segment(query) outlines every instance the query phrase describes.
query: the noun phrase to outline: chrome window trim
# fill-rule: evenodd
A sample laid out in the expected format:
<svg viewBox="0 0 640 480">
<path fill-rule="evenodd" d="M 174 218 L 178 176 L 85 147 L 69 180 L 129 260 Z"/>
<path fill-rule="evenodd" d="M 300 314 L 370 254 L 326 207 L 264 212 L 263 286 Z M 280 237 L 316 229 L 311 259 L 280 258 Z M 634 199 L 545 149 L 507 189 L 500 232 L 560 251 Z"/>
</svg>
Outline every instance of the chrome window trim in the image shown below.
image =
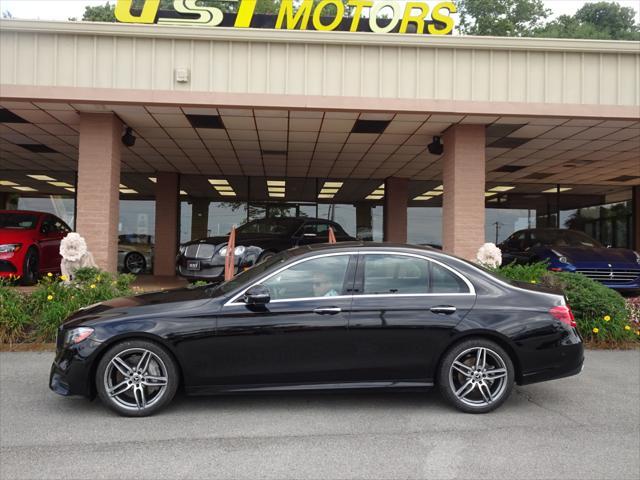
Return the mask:
<svg viewBox="0 0 640 480">
<path fill-rule="evenodd" d="M 324 297 L 306 297 L 286 299 L 278 299 L 270 301 L 269 303 L 276 303 L 296 301 L 338 300 L 352 298 L 382 298 L 415 297 L 450 296 L 476 296 L 476 291 L 472 283 L 463 275 L 447 265 L 440 261 L 427 256 L 406 252 L 389 251 L 385 250 L 383 251 L 350 251 L 321 254 L 312 257 L 304 258 L 280 268 L 274 272 L 261 278 L 244 289 L 233 297 L 222 306 L 222 307 L 246 305 L 245 303 L 235 301 L 239 298 L 242 297 L 247 290 L 270 279 L 272 277 L 287 269 L 304 262 L 324 257 L 347 255 L 397 255 L 413 257 L 429 262 L 433 262 L 443 267 L 451 272 L 463 281 L 469 289 L 469 292 L 448 293 L 444 292 L 432 293 L 378 294 L 347 295 L 343 295 Z"/>
</svg>

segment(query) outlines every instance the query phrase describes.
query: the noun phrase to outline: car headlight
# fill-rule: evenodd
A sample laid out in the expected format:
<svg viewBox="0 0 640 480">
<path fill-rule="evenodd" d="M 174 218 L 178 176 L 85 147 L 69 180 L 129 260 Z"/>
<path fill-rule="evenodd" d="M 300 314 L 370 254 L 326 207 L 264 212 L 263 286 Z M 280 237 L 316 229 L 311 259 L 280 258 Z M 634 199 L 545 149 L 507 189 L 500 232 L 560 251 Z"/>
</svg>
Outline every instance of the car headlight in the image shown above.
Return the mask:
<svg viewBox="0 0 640 480">
<path fill-rule="evenodd" d="M 244 254 L 246 250 L 246 246 L 239 246 L 234 249 L 234 255 L 238 255 L 239 256 Z M 223 246 L 218 252 L 218 255 L 222 256 L 226 256 L 227 252 L 227 246 Z"/>
<path fill-rule="evenodd" d="M 78 327 L 65 331 L 64 344 L 66 346 L 77 344 L 81 342 L 94 333 L 94 329 L 90 327 Z"/>
<path fill-rule="evenodd" d="M 570 263 L 567 257 L 561 253 L 555 250 L 550 250 L 558 257 L 558 261 L 561 263 L 568 264 Z"/>
<path fill-rule="evenodd" d="M 638 252 L 634 251 L 633 253 L 634 253 L 636 257 L 636 261 L 639 265 L 640 263 L 640 254 Z"/>
<path fill-rule="evenodd" d="M 179 249 L 179 253 L 180 255 L 184 255 L 186 251 L 186 245 L 180 245 Z"/>
<path fill-rule="evenodd" d="M 10 253 L 19 251 L 22 246 L 22 244 L 18 243 L 14 244 L 0 244 L 0 253 Z"/>
</svg>

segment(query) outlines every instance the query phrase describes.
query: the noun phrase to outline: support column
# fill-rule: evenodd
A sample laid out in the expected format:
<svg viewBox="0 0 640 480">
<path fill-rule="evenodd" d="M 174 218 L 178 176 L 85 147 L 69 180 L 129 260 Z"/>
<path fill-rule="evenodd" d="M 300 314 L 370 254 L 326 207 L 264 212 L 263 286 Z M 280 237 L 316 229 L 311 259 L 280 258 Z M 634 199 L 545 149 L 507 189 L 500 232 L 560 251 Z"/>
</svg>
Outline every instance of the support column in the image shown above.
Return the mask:
<svg viewBox="0 0 640 480">
<path fill-rule="evenodd" d="M 404 178 L 397 178 L 394 177 L 386 179 L 385 184 L 384 211 L 383 226 L 384 242 L 406 243 L 407 237 L 407 220 L 408 188 L 409 180 Z"/>
<path fill-rule="evenodd" d="M 171 172 L 161 172 L 156 175 L 157 180 L 155 190 L 156 201 L 155 212 L 155 234 L 154 257 L 154 275 L 161 276 L 174 276 L 178 241 L 179 206 L 179 174 Z"/>
<path fill-rule="evenodd" d="M 356 214 L 356 237 L 365 241 L 373 241 L 372 205 L 365 203 L 355 204 Z"/>
<path fill-rule="evenodd" d="M 632 247 L 635 251 L 640 253 L 640 186 L 634 186 L 632 190 Z"/>
<path fill-rule="evenodd" d="M 119 221 L 119 196 L 122 123 L 114 114 L 80 113 L 78 176 L 76 198 L 77 206 L 76 231 L 85 238 L 89 250 L 100 268 L 110 272 L 116 272 L 117 266 L 118 225 Z"/>
<path fill-rule="evenodd" d="M 203 198 L 194 198 L 192 201 L 192 219 L 191 238 L 192 240 L 204 238 L 208 236 L 208 216 L 210 200 Z"/>
<path fill-rule="evenodd" d="M 485 125 L 458 125 L 447 130 L 443 137 L 444 148 L 443 165 L 443 251 L 474 261 L 478 250 L 485 240 Z"/>
</svg>

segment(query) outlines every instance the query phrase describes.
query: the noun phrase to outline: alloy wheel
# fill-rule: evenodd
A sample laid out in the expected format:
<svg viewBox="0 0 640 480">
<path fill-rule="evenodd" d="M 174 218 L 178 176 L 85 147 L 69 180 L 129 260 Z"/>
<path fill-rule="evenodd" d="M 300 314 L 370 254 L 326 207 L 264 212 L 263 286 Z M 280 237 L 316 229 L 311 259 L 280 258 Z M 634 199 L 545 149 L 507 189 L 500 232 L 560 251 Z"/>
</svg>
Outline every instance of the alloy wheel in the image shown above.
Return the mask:
<svg viewBox="0 0 640 480">
<path fill-rule="evenodd" d="M 124 409 L 137 411 L 149 408 L 159 402 L 165 394 L 169 380 L 167 369 L 161 358 L 152 351 L 142 348 L 131 348 L 116 354 L 109 362 L 104 374 L 104 385 L 105 391 L 111 400 Z"/>
<path fill-rule="evenodd" d="M 488 406 L 500 400 L 507 389 L 507 382 L 508 374 L 507 367 L 501 356 L 490 348 L 479 346 L 465 350 L 457 356 L 451 365 L 449 372 L 449 381 L 451 390 L 459 401 L 471 407 L 483 407 Z"/>
<path fill-rule="evenodd" d="M 125 267 L 127 271 L 133 274 L 139 274 L 144 272 L 146 266 L 144 256 L 136 252 L 134 252 L 127 255 L 125 259 Z"/>
</svg>

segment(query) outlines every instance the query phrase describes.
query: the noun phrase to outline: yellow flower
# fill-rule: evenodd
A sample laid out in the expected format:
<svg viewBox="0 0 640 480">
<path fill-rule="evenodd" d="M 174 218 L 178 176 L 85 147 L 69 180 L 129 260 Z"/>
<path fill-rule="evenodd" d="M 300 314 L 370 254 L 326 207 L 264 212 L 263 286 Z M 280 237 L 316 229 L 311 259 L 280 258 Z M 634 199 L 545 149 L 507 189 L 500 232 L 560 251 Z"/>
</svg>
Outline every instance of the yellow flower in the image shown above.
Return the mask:
<svg viewBox="0 0 640 480">
<path fill-rule="evenodd" d="M 67 279 L 68 278 L 64 275 L 62 275 L 59 277 L 61 281 L 66 281 Z"/>
<path fill-rule="evenodd" d="M 530 283 L 534 284 L 538 283 L 534 280 L 530 280 L 532 281 Z"/>
<path fill-rule="evenodd" d="M 50 272 L 48 272 L 47 275 L 48 277 L 52 277 L 54 275 Z"/>
<path fill-rule="evenodd" d="M 53 295 L 49 294 L 47 297 L 48 302 L 49 301 L 53 300 L 54 296 L 53 298 Z"/>
<path fill-rule="evenodd" d="M 96 281 L 100 281 L 101 280 L 101 276 L 98 275 L 96 278 Z"/>
<path fill-rule="evenodd" d="M 604 321 L 608 321 L 607 322 L 611 320 L 611 317 L 609 315 L 605 315 L 604 317 Z"/>
<path fill-rule="evenodd" d="M 597 334 L 599 331 L 600 330 L 596 327 L 595 326 L 592 330 L 593 333 Z"/>
<path fill-rule="evenodd" d="M 624 329 L 627 331 L 631 330 L 631 327 L 629 325 L 625 325 Z"/>
<path fill-rule="evenodd" d="M 91 284 L 90 287 L 91 289 L 95 289 L 96 287 L 96 285 L 95 284 Z"/>
</svg>

